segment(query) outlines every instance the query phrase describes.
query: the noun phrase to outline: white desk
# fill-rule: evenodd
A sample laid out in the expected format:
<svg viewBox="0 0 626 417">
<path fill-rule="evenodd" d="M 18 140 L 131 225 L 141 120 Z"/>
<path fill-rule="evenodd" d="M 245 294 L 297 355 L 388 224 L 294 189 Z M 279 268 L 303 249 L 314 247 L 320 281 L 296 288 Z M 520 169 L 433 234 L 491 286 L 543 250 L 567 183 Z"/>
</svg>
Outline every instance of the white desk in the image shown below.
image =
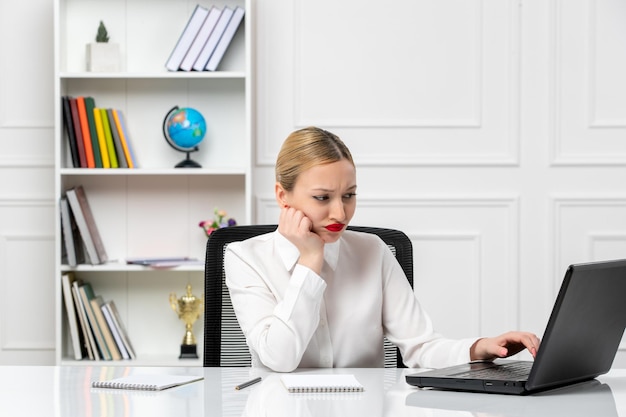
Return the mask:
<svg viewBox="0 0 626 417">
<path fill-rule="evenodd" d="M 88 417 L 146 417 L 265 416 L 278 417 L 321 416 L 326 417 L 377 416 L 500 416 L 573 416 L 626 417 L 626 370 L 614 370 L 595 381 L 531 396 L 521 397 L 487 394 L 470 394 L 416 389 L 406 384 L 404 375 L 415 370 L 397 369 L 341 369 L 311 370 L 306 372 L 353 373 L 365 387 L 365 392 L 345 394 L 289 394 L 278 380 L 279 374 L 262 373 L 263 381 L 243 390 L 235 391 L 234 386 L 258 375 L 258 371 L 244 368 L 177 368 L 45 366 L 20 367 L 4 366 L 0 368 L 0 416 L 37 415 L 63 417 L 83 416 Z M 89 384 L 93 380 L 117 377 L 129 373 L 163 373 L 205 375 L 203 381 L 155 393 L 136 391 L 92 389 Z"/>
</svg>

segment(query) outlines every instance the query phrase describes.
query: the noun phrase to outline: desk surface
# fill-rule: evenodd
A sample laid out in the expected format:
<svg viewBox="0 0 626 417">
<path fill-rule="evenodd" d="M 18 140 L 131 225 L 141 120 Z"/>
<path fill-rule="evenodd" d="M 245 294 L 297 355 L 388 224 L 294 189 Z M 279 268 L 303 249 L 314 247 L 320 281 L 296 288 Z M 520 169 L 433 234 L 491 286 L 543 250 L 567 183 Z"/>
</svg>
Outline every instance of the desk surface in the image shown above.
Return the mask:
<svg viewBox="0 0 626 417">
<path fill-rule="evenodd" d="M 313 373 L 352 373 L 365 386 L 363 393 L 327 394 L 291 394 L 280 384 L 279 375 L 246 368 L 172 368 L 72 366 L 2 366 L 0 370 L 0 416 L 35 415 L 63 417 L 83 416 L 104 417 L 165 416 L 188 417 L 221 416 L 270 416 L 275 417 L 322 416 L 326 417 L 375 416 L 531 416 L 579 416 L 626 417 L 626 370 L 614 370 L 596 380 L 565 388 L 525 397 L 490 394 L 472 394 L 418 389 L 406 384 L 404 376 L 417 370 L 397 369 L 322 369 L 299 371 Z M 158 392 L 94 389 L 89 386 L 92 380 L 109 379 L 130 374 L 149 374 L 147 373 L 204 375 L 202 381 Z M 240 391 L 234 390 L 235 386 L 257 376 L 263 376 L 262 382 Z"/>
</svg>

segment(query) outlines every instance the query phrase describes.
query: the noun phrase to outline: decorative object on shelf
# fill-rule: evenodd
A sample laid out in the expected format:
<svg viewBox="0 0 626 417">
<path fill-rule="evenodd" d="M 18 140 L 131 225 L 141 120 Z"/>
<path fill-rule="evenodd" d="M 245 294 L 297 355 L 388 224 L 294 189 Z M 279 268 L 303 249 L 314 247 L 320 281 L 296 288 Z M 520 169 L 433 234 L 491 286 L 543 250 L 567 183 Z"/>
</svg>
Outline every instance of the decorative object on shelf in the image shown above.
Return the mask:
<svg viewBox="0 0 626 417">
<path fill-rule="evenodd" d="M 115 43 L 109 43 L 109 36 L 103 21 L 100 21 L 95 40 L 94 42 L 87 44 L 86 49 L 87 70 L 93 72 L 117 72 L 120 68 L 120 55 L 119 44 Z"/>
<path fill-rule="evenodd" d="M 199 150 L 198 146 L 204 138 L 206 133 L 206 123 L 202 114 L 195 109 L 187 107 L 182 109 L 175 105 L 165 116 L 163 124 L 163 133 L 167 143 L 173 148 L 178 151 L 186 153 L 186 159 L 174 166 L 177 168 L 201 168 L 200 164 L 190 159 L 190 153 Z"/>
<path fill-rule="evenodd" d="M 193 325 L 203 312 L 203 295 L 199 298 L 192 294 L 192 288 L 189 283 L 186 288 L 186 294 L 178 300 L 175 293 L 171 293 L 169 299 L 171 307 L 178 315 L 179 318 L 185 322 L 185 333 L 181 347 L 179 359 L 194 359 L 199 357 L 197 353 L 197 345 L 195 337 L 193 333 Z"/>
<path fill-rule="evenodd" d="M 214 211 L 214 218 L 212 221 L 204 220 L 199 223 L 199 227 L 203 228 L 208 238 L 214 230 L 221 228 L 232 226 L 236 226 L 238 224 L 234 218 L 228 218 L 228 220 L 225 220 L 227 213 L 226 211 L 215 208 Z"/>
</svg>

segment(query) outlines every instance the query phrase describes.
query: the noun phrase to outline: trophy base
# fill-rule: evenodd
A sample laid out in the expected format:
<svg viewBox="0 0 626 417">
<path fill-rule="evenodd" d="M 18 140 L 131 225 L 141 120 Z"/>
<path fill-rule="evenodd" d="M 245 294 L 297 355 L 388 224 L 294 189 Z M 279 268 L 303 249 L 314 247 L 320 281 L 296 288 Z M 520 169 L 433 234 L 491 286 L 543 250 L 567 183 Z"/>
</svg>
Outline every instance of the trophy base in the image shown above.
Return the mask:
<svg viewBox="0 0 626 417">
<path fill-rule="evenodd" d="M 199 357 L 197 353 L 197 345 L 181 345 L 180 348 L 181 348 L 181 352 L 179 358 L 180 359 L 198 359 Z"/>
</svg>

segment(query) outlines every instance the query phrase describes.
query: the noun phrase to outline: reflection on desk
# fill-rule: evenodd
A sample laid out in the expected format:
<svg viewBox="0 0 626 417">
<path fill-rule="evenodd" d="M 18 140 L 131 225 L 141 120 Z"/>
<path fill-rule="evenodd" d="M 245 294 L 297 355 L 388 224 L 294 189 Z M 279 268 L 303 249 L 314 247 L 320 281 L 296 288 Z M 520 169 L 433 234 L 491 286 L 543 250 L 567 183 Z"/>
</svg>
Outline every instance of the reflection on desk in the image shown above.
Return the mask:
<svg viewBox="0 0 626 417">
<path fill-rule="evenodd" d="M 626 370 L 615 370 L 595 380 L 573 386 L 523 397 L 494 394 L 476 394 L 417 389 L 405 383 L 405 374 L 416 370 L 396 369 L 332 369 L 298 370 L 307 373 L 352 373 L 365 388 L 365 392 L 349 393 L 303 394 L 289 393 L 280 382 L 280 374 L 246 368 L 210 368 L 190 367 L 172 368 L 73 366 L 50 367 L 42 366 L 0 366 L 0 415 L 51 415 L 53 409 L 55 417 L 106 417 L 165 416 L 188 417 L 220 416 L 247 417 L 267 416 L 278 417 L 322 416 L 326 417 L 377 416 L 482 416 L 579 416 L 626 417 Z M 158 392 L 102 389 L 90 388 L 91 381 L 114 378 L 126 375 L 149 373 L 203 375 L 204 380 Z M 263 376 L 262 382 L 241 390 L 235 390 L 234 386 L 258 376 Z"/>
</svg>

